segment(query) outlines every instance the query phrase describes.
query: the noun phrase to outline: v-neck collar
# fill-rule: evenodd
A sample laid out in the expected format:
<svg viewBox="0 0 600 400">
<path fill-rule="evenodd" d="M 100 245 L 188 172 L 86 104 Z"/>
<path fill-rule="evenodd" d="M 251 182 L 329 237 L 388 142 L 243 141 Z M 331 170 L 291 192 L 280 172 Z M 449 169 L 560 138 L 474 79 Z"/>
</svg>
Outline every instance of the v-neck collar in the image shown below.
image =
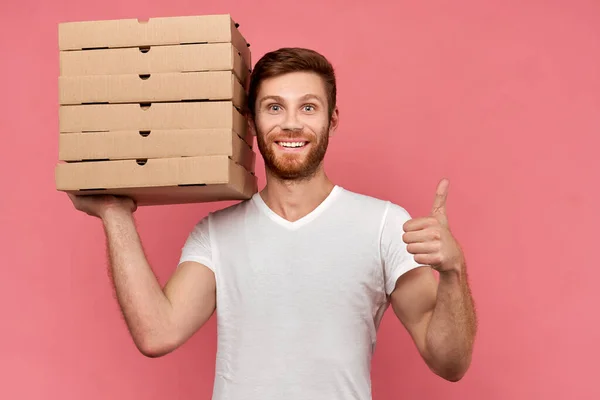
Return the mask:
<svg viewBox="0 0 600 400">
<path fill-rule="evenodd" d="M 295 221 L 289 221 L 274 212 L 264 201 L 258 192 L 253 195 L 252 199 L 256 206 L 268 217 L 274 222 L 288 229 L 297 229 L 307 224 L 315 219 L 324 212 L 327 207 L 332 203 L 342 190 L 342 187 L 335 185 L 326 198 L 313 210 L 303 217 Z"/>
</svg>

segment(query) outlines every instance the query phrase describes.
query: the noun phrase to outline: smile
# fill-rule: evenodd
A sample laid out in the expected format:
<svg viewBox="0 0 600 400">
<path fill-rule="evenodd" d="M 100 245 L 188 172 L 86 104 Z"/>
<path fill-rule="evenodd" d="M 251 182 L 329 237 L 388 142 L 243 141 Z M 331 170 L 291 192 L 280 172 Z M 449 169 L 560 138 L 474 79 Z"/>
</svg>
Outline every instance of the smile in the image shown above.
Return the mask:
<svg viewBox="0 0 600 400">
<path fill-rule="evenodd" d="M 299 148 L 303 147 L 308 143 L 303 141 L 293 142 L 284 142 L 280 141 L 282 142 L 276 142 L 279 146 L 287 148 Z"/>
</svg>

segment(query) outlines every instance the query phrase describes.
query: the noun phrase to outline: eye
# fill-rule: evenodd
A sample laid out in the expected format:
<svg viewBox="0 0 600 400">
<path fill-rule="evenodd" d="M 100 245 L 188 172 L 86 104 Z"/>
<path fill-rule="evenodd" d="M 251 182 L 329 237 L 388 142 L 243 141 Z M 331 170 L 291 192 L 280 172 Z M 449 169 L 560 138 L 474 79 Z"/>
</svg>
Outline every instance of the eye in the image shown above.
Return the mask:
<svg viewBox="0 0 600 400">
<path fill-rule="evenodd" d="M 276 104 L 272 104 L 268 106 L 268 110 L 271 111 L 277 112 L 280 111 L 281 107 L 280 105 Z"/>
<path fill-rule="evenodd" d="M 303 107 L 304 111 L 311 112 L 315 110 L 315 106 L 311 104 L 308 104 Z"/>
</svg>

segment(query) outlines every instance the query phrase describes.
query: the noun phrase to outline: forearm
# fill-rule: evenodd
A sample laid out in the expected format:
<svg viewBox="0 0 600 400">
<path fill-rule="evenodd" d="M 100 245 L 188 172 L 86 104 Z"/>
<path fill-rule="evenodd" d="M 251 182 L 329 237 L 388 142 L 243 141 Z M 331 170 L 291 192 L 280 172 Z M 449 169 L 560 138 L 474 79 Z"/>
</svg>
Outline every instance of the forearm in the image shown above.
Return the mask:
<svg viewBox="0 0 600 400">
<path fill-rule="evenodd" d="M 441 375 L 450 380 L 456 380 L 462 377 L 470 365 L 477 324 L 473 301 L 468 284 L 466 269 L 464 263 L 454 271 L 440 273 L 436 304 L 426 333 L 426 344 L 431 360 L 431 366 Z"/>
<path fill-rule="evenodd" d="M 161 351 L 157 347 L 164 343 L 168 334 L 171 311 L 171 304 L 163 292 L 147 260 L 131 213 L 120 210 L 114 210 L 106 212 L 102 219 L 107 241 L 110 273 L 115 290 L 117 299 L 129 330 L 136 345 L 143 353 L 150 354 Z"/>
</svg>

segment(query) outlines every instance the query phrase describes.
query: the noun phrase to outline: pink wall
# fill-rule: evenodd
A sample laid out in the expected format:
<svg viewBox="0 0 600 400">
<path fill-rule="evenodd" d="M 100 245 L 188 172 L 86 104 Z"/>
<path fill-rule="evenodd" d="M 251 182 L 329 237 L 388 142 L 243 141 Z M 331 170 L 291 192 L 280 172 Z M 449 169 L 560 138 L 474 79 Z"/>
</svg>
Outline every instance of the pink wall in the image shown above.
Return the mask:
<svg viewBox="0 0 600 400">
<path fill-rule="evenodd" d="M 598 263 L 600 107 L 600 3 L 595 0 L 569 1 L 422 2 L 342 1 L 304 0 L 287 4 L 271 1 L 107 1 L 99 2 L 26 0 L 0 5 L 0 120 L 1 154 L 0 243 L 3 264 L 0 295 L 1 314 L 0 399 L 208 399 L 211 393 L 215 350 L 214 319 L 179 351 L 160 359 L 146 359 L 135 350 L 122 321 L 107 278 L 102 227 L 98 222 L 73 210 L 66 196 L 54 190 L 53 169 L 57 156 L 57 22 L 62 21 L 232 12 L 252 45 L 255 62 L 265 51 L 287 45 L 312 47 L 325 53 L 338 68 L 341 127 L 327 157 L 329 174 L 346 188 L 398 201 L 415 216 L 429 212 L 437 182 L 444 175 L 452 180 L 448 205 L 451 226 L 466 251 L 481 323 L 472 369 L 459 384 L 445 383 L 427 370 L 399 322 L 389 313 L 383 323 L 373 369 L 374 399 L 478 399 L 518 400 L 599 399 L 600 391 L 597 379 L 600 331 L 598 314 L 600 267 Z M 139 228 L 150 260 L 163 282 L 173 270 L 187 232 L 201 216 L 226 204 L 210 204 L 139 209 Z"/>
</svg>

